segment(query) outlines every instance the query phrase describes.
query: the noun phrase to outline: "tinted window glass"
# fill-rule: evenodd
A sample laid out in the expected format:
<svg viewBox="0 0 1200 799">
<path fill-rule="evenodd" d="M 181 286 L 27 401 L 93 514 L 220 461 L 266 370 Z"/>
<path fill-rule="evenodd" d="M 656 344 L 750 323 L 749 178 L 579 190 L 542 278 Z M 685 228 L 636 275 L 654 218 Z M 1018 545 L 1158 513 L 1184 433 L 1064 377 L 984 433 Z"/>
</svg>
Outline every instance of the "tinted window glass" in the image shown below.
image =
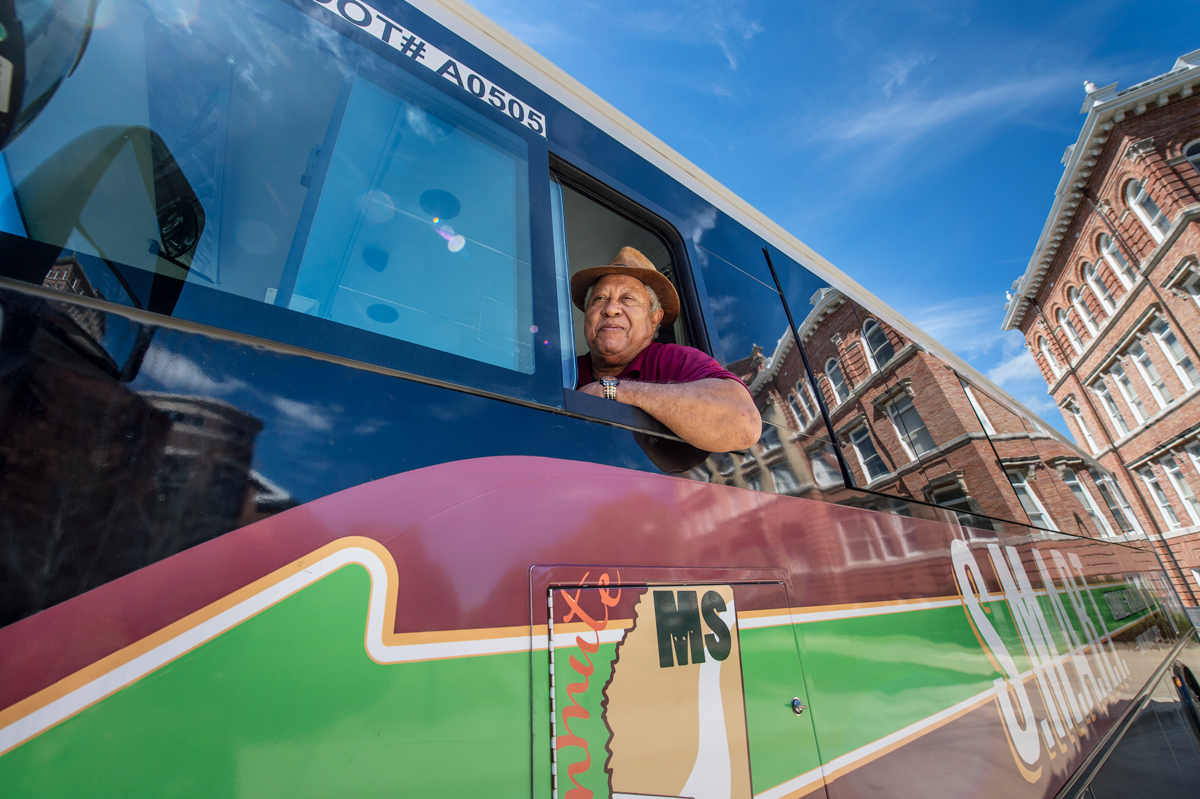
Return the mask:
<svg viewBox="0 0 1200 799">
<path fill-rule="evenodd" d="M 69 257 L 86 277 L 90 296 L 456 382 L 531 397 L 539 358 L 552 368 L 537 379 L 538 392 L 558 384 L 557 330 L 548 258 L 534 259 L 535 240 L 549 232 L 530 207 L 546 207 L 544 143 L 540 136 L 382 44 L 363 47 L 340 35 L 357 29 L 318 7 L 316 19 L 280 2 L 221 0 L 192 5 L 188 15 L 169 4 L 107 0 L 77 65 L 20 136 L 5 148 L 0 191 L 20 214 L 1 212 L 3 273 L 42 284 L 55 262 Z M 13 235 L 48 244 L 32 259 L 17 261 Z M 548 272 L 534 280 L 535 260 Z"/>
</svg>

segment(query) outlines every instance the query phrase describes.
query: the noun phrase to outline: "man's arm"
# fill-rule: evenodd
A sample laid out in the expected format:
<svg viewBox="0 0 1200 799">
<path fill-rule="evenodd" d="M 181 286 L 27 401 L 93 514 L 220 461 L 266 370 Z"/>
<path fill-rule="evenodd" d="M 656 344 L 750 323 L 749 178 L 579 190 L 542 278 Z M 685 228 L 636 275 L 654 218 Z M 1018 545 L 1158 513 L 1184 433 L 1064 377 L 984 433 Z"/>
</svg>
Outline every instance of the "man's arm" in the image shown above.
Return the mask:
<svg viewBox="0 0 1200 799">
<path fill-rule="evenodd" d="M 762 427 L 761 417 L 750 395 L 742 385 L 726 378 L 708 378 L 692 382 L 664 384 L 622 380 L 617 389 L 617 401 L 640 408 L 664 424 L 685 441 L 701 449 L 712 452 L 725 452 L 749 448 L 759 440 Z M 580 391 L 603 398 L 603 387 L 598 381 L 580 387 Z"/>
</svg>

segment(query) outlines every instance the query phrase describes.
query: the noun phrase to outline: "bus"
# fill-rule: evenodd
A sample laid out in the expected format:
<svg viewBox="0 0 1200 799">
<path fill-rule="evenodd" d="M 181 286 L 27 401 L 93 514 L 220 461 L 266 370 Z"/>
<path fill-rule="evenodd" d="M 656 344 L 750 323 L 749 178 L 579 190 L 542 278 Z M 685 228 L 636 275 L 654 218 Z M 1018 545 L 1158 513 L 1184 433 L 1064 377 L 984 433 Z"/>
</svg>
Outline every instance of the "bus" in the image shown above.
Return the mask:
<svg viewBox="0 0 1200 799">
<path fill-rule="evenodd" d="M 469 6 L 450 0 L 8 0 L 0 5 L 0 783 L 4 797 L 401 795 L 587 797 L 1050 796 L 1195 795 L 1200 758 L 1196 636 L 1187 612 L 1113 476 L 1004 392 L 809 248 Z M 658 340 L 701 349 L 746 384 L 763 420 L 759 442 L 738 452 L 703 452 L 639 409 L 579 391 L 577 357 L 588 352 L 568 286 L 576 271 L 606 263 L 625 245 L 639 249 L 679 292 L 682 313 Z"/>
</svg>

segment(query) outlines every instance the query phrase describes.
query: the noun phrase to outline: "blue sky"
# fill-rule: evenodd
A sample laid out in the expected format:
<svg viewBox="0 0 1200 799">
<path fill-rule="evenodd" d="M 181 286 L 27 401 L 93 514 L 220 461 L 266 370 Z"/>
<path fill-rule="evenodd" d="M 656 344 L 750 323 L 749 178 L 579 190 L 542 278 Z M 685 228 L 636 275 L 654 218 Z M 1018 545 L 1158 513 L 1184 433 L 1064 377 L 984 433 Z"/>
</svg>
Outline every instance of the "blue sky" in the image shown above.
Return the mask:
<svg viewBox="0 0 1200 799">
<path fill-rule="evenodd" d="M 471 0 L 486 14 L 776 221 L 1061 429 L 1066 429 L 1019 334 L 1000 331 L 1005 292 L 1027 264 L 1051 205 L 1064 150 L 1080 133 L 1084 80 L 1126 87 L 1171 69 L 1176 57 L 1200 47 L 1200 4 L 1189 1 L 991 3 L 956 0 L 818 3 L 793 0 L 658 0 L 652 4 L 615 0 Z"/>
</svg>

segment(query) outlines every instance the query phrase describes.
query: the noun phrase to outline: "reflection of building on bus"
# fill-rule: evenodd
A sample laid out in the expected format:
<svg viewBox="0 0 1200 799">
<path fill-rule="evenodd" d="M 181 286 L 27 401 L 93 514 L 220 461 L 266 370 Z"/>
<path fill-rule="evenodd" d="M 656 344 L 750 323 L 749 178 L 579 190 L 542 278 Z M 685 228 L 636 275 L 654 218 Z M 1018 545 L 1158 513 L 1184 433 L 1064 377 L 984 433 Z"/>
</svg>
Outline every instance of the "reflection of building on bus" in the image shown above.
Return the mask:
<svg viewBox="0 0 1200 799">
<path fill-rule="evenodd" d="M 1086 118 L 1077 141 L 1064 154 L 1065 170 L 1043 232 L 1025 273 L 1013 284 L 1003 327 L 1021 332 L 1078 444 L 1119 477 L 1133 503 L 1131 514 L 1151 535 L 1184 600 L 1195 607 L 1200 584 L 1191 574 L 1200 564 L 1200 352 L 1195 342 L 1200 331 L 1200 105 L 1193 93 L 1200 51 L 1180 57 L 1171 71 L 1122 91 L 1087 84 Z"/>
<path fill-rule="evenodd" d="M 160 493 L 181 497 L 171 508 L 171 527 L 180 534 L 181 549 L 212 537 L 214 527 L 226 528 L 248 524 L 295 505 L 287 493 L 251 468 L 255 440 L 263 425 L 259 419 L 222 400 L 204 397 L 142 391 L 141 396 L 170 420 L 171 426 L 164 449 L 159 481 Z"/>
<path fill-rule="evenodd" d="M 693 473 L 703 480 L 789 494 L 846 494 L 841 501 L 862 503 L 869 495 L 843 490 L 841 474 L 828 444 L 828 430 L 819 408 L 823 402 L 855 484 L 881 494 L 938 505 L 956 512 L 969 529 L 994 529 L 993 518 L 1092 537 L 1140 536 L 1128 504 L 1116 483 L 1030 418 L 1019 415 L 961 378 L 953 369 L 836 289 L 823 288 L 812 297 L 812 310 L 800 326 L 801 339 L 816 374 L 820 400 L 809 382 L 793 336 L 785 334 L 768 357 L 755 345 L 750 356 L 729 366 L 751 386 L 767 424 L 762 440 L 750 451 L 716 456 Z"/>
<path fill-rule="evenodd" d="M 98 352 L 114 364 L 103 343 L 107 313 L 82 306 L 50 301 L 55 312 L 34 323 L 42 312 L 12 305 L 4 309 L 5 372 L 0 385 L 0 417 L 8 420 L 0 435 L 0 534 L 6 542 L 0 609 L 1 626 L 194 545 L 295 505 L 288 493 L 251 469 L 254 444 L 263 422 L 227 403 L 210 398 L 136 391 L 116 377 L 122 369 L 97 370 Z M 99 296 L 77 259 L 65 258 L 49 267 L 43 286 L 90 298 Z"/>
<path fill-rule="evenodd" d="M 56 260 L 46 275 L 43 285 L 54 290 L 92 299 L 104 299 L 104 295 L 93 286 L 77 257 L 70 256 Z M 78 324 L 91 339 L 98 342 L 102 340 L 106 332 L 105 317 L 101 312 L 71 303 L 60 303 L 55 306 Z"/>
</svg>

